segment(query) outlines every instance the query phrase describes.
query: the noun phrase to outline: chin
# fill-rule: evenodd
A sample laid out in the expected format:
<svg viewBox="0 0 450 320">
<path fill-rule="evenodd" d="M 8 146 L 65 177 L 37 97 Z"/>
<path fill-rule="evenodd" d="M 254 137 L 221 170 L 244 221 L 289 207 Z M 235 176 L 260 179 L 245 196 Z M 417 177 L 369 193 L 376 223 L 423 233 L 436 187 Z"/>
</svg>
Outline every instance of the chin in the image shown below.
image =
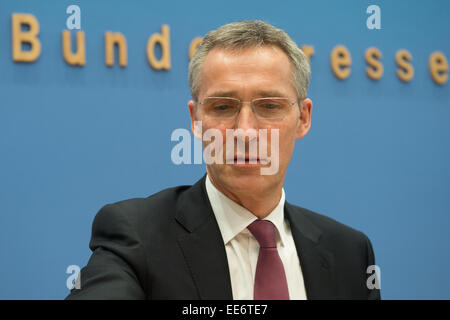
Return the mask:
<svg viewBox="0 0 450 320">
<path fill-rule="evenodd" d="M 232 172 L 228 172 L 224 175 L 224 179 L 226 179 L 229 185 L 233 186 L 233 188 L 245 190 L 264 190 L 274 183 L 277 180 L 278 176 L 261 175 L 260 171 L 260 167 L 248 168 L 236 167 L 238 168 L 233 168 Z"/>
<path fill-rule="evenodd" d="M 258 192 L 258 190 L 265 191 L 269 188 L 276 187 L 280 182 L 280 173 L 273 175 L 261 175 L 261 166 L 250 166 L 220 165 L 222 166 L 209 167 L 208 173 L 216 183 L 218 183 L 230 190 L 244 192 L 250 190 L 253 192 Z"/>
</svg>

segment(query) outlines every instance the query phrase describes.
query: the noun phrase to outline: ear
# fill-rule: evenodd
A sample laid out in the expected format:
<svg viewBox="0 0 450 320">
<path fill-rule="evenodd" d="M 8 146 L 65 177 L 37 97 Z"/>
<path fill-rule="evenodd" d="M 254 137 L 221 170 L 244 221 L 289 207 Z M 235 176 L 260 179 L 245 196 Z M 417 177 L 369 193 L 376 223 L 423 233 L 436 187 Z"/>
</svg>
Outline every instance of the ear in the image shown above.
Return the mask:
<svg viewBox="0 0 450 320">
<path fill-rule="evenodd" d="M 311 126 L 311 121 L 312 103 L 311 99 L 307 98 L 301 101 L 301 108 L 300 119 L 299 124 L 297 128 L 296 139 L 300 139 L 304 137 L 309 131 Z"/>
<path fill-rule="evenodd" d="M 191 129 L 193 133 L 196 138 L 201 140 L 201 136 L 202 134 L 203 133 L 199 132 L 199 128 L 196 126 L 195 125 L 195 121 L 197 121 L 195 109 L 195 103 L 192 99 L 188 102 L 188 106 L 191 120 Z"/>
</svg>

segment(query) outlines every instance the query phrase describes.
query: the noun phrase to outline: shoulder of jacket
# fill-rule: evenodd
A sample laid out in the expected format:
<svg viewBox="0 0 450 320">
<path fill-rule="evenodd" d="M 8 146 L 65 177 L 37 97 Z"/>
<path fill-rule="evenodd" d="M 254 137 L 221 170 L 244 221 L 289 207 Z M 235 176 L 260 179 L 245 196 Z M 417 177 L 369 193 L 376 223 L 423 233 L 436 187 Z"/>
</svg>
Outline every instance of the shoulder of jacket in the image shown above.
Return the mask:
<svg viewBox="0 0 450 320">
<path fill-rule="evenodd" d="M 138 219 L 144 215 L 147 216 L 156 214 L 160 214 L 162 210 L 169 212 L 174 209 L 181 193 L 192 186 L 184 185 L 164 189 L 145 198 L 133 198 L 122 200 L 104 205 L 99 212 L 114 212 L 118 215 L 124 215 L 130 218 L 136 218 Z"/>
<path fill-rule="evenodd" d="M 309 209 L 304 208 L 299 206 L 290 204 L 290 206 L 294 209 L 294 214 L 300 214 L 302 215 L 318 228 L 321 230 L 326 237 L 336 237 L 336 236 L 349 238 L 362 240 L 366 241 L 367 237 L 364 233 L 356 229 L 338 221 L 326 215 L 318 213 Z"/>
</svg>

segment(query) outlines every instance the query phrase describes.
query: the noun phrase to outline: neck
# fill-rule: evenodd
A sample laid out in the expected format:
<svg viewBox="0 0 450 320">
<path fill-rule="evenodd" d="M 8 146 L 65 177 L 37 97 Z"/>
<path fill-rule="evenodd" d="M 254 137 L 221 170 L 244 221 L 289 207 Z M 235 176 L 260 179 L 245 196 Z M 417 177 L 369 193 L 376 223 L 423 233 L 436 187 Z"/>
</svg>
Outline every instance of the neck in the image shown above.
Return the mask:
<svg viewBox="0 0 450 320">
<path fill-rule="evenodd" d="M 266 190 L 247 190 L 243 191 L 239 190 L 235 190 L 231 191 L 215 181 L 212 176 L 208 174 L 210 180 L 213 185 L 221 192 L 230 199 L 241 206 L 245 208 L 253 214 L 260 219 L 262 219 L 269 215 L 275 208 L 278 205 L 282 195 L 282 182 L 278 185 L 274 187 L 269 188 Z"/>
</svg>

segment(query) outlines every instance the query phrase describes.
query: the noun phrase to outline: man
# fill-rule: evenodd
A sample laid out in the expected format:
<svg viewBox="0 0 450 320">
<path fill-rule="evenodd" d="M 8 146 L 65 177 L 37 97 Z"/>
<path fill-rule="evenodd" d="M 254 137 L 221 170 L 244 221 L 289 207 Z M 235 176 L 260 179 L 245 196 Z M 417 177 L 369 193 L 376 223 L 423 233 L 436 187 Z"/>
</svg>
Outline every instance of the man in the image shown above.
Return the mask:
<svg viewBox="0 0 450 320">
<path fill-rule="evenodd" d="M 303 53 L 286 33 L 262 21 L 243 21 L 229 24 L 208 33 L 195 52 L 189 67 L 189 80 L 193 100 L 188 103 L 193 132 L 202 139 L 204 149 L 215 143 L 214 161 L 207 162 L 206 175 L 193 186 L 182 186 L 164 190 L 145 199 L 132 199 L 104 206 L 94 219 L 90 247 L 93 253 L 87 265 L 81 272 L 81 289 L 72 289 L 68 299 L 380 299 L 380 290 L 367 288 L 367 267 L 375 264 L 373 251 L 369 240 L 364 234 L 324 216 L 286 202 L 283 184 L 296 139 L 300 139 L 306 135 L 311 125 L 312 102 L 306 96 L 310 72 L 308 61 Z M 214 130 L 224 139 L 203 139 L 207 130 Z M 256 142 L 260 152 L 256 155 L 250 151 L 252 142 Z M 275 162 L 277 167 L 263 175 L 263 169 L 272 168 Z M 262 152 L 264 143 L 270 151 L 265 156 Z"/>
</svg>

